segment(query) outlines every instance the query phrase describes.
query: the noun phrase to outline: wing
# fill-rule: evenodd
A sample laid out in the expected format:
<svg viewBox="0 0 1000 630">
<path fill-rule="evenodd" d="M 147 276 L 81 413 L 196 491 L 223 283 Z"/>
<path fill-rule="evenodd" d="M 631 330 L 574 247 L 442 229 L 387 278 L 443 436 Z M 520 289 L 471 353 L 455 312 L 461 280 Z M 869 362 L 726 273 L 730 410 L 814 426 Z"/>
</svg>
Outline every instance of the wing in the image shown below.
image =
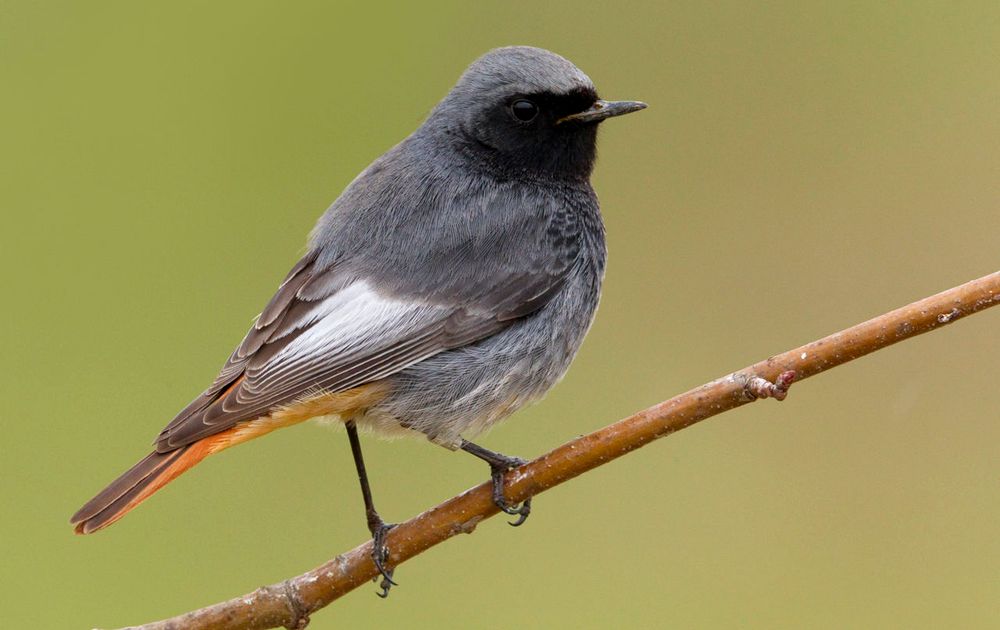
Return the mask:
<svg viewBox="0 0 1000 630">
<path fill-rule="evenodd" d="M 321 268 L 314 253 L 309 253 L 293 268 L 237 349 L 231 355 L 213 384 L 187 407 L 162 431 L 156 441 L 156 450 L 164 453 L 227 429 L 241 421 L 254 419 L 312 393 L 344 391 L 388 376 L 447 349 L 463 346 L 496 333 L 542 306 L 561 288 L 567 272 L 566 266 L 501 274 L 498 280 L 473 295 L 450 301 L 425 301 L 380 290 L 377 283 L 336 266 Z"/>
</svg>

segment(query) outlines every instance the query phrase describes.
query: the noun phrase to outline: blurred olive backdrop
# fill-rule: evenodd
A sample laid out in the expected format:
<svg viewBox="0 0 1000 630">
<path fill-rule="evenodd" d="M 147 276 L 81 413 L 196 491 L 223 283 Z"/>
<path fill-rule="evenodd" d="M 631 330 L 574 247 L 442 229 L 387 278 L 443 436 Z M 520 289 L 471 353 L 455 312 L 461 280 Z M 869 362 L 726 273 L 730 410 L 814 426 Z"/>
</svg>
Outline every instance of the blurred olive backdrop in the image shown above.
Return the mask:
<svg viewBox="0 0 1000 630">
<path fill-rule="evenodd" d="M 367 538 L 356 482 L 344 434 L 311 424 L 292 428 L 207 461 L 109 530 L 87 538 L 73 536 L 66 520 L 80 504 L 143 454 L 160 427 L 206 385 L 299 254 L 314 220 L 362 167 L 414 129 L 469 62 L 490 47 L 524 42 L 558 51 L 587 71 L 606 97 L 647 100 L 648 111 L 605 124 L 595 184 L 603 202 L 611 252 L 606 288 L 596 324 L 568 377 L 550 396 L 481 440 L 491 448 L 527 457 L 733 369 L 996 269 L 1000 252 L 1000 6 L 995 3 L 778 3 L 433 2 L 393 5 L 303 2 L 37 3 L 0 1 L 0 207 L 2 211 L 2 537 L 0 622 L 4 627 L 81 628 L 146 622 L 228 598 L 305 570 Z M 314 617 L 313 627 L 510 627 L 881 628 L 994 627 L 1000 617 L 1000 351 L 1000 311 L 989 312 L 800 384 L 785 404 L 756 404 L 691 428 L 540 497 L 530 522 L 517 531 L 494 519 L 400 568 L 398 588 L 383 602 L 366 586 Z M 378 504 L 388 520 L 404 519 L 486 478 L 481 462 L 419 442 L 370 442 L 366 448 Z"/>
</svg>

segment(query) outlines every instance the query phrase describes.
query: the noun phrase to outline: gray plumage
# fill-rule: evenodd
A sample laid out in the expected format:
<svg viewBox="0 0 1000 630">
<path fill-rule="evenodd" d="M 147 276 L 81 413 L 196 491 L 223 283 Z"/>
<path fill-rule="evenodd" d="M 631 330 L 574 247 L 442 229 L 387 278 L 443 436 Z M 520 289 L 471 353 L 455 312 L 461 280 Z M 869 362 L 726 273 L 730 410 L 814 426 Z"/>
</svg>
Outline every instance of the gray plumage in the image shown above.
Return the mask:
<svg viewBox="0 0 1000 630">
<path fill-rule="evenodd" d="M 516 95 L 555 94 L 578 100 L 581 110 L 597 99 L 590 79 L 562 57 L 535 48 L 515 47 L 492 51 L 473 64 L 417 131 L 366 168 L 328 209 L 312 234 L 308 250 L 210 389 L 161 433 L 157 450 L 169 451 L 320 390 L 341 391 L 387 376 L 393 385 L 391 395 L 359 419 L 359 424 L 390 433 L 399 425 L 425 434 L 437 442 L 453 448 L 462 434 L 470 437 L 548 390 L 565 372 L 594 316 L 605 265 L 604 232 L 595 195 L 589 183 L 596 124 L 540 140 L 534 132 L 511 137 L 505 120 L 495 125 L 494 111 Z M 296 341 L 324 319 L 316 315 L 323 303 L 360 282 L 382 296 L 418 307 L 390 321 L 394 330 L 366 329 L 346 348 L 336 347 L 320 353 L 293 352 Z M 241 376 L 247 377 L 221 400 L 215 396 Z"/>
<path fill-rule="evenodd" d="M 493 50 L 474 62 L 416 131 L 365 169 L 321 217 L 311 236 L 309 246 L 210 387 L 181 412 L 159 435 L 154 452 L 73 516 L 86 532 L 103 526 L 170 463 L 172 454 L 206 437 L 272 413 L 318 393 L 346 391 L 377 380 L 387 384 L 388 395 L 349 420 L 382 433 L 417 432 L 450 449 L 546 392 L 566 371 L 595 315 L 605 266 L 605 238 L 597 200 L 589 181 L 595 157 L 597 121 L 644 107 L 642 103 L 600 101 L 590 79 L 566 59 L 538 48 L 512 47 Z"/>
</svg>

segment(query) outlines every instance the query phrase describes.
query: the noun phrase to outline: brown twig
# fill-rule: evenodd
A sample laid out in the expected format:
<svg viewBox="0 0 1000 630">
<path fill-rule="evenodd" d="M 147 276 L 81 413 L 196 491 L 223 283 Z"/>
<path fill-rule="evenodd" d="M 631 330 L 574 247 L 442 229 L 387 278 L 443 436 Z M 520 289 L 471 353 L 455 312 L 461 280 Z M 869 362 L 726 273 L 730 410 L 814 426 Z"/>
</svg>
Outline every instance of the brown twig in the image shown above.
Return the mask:
<svg viewBox="0 0 1000 630">
<path fill-rule="evenodd" d="M 1000 271 L 875 318 L 796 349 L 780 354 L 670 399 L 609 426 L 572 441 L 508 473 L 506 496 L 511 503 L 519 502 L 606 463 L 655 440 L 707 418 L 765 396 L 783 399 L 792 379 L 801 380 L 903 340 L 953 323 L 960 318 L 1000 304 Z M 253 593 L 166 620 L 137 627 L 146 630 L 260 629 L 277 627 L 304 628 L 311 614 L 376 576 L 369 541 L 302 575 L 257 590 Z M 479 522 L 498 513 L 491 499 L 490 483 L 481 484 L 395 527 L 388 536 L 389 566 L 396 566 L 459 533 L 471 533 Z"/>
</svg>

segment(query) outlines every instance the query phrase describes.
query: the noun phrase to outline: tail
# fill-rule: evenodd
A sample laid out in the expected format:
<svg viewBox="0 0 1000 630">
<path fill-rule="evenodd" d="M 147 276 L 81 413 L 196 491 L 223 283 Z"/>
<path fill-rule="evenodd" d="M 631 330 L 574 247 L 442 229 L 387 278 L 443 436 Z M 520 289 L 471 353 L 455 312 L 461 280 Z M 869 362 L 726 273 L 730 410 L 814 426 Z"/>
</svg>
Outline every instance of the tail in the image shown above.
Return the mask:
<svg viewBox="0 0 1000 630">
<path fill-rule="evenodd" d="M 70 520 L 77 534 L 87 534 L 111 525 L 172 480 L 201 461 L 209 455 L 261 436 L 281 427 L 288 426 L 319 416 L 348 414 L 371 402 L 374 396 L 382 396 L 386 391 L 383 385 L 376 382 L 341 392 L 320 395 L 280 409 L 271 415 L 244 422 L 168 452 L 153 452 L 123 474 L 76 512 Z"/>
<path fill-rule="evenodd" d="M 119 477 L 76 512 L 70 520 L 77 534 L 88 534 L 108 526 L 115 522 L 173 479 L 199 462 L 211 452 L 203 441 L 182 447 L 176 450 L 164 453 L 152 452 Z"/>
</svg>

